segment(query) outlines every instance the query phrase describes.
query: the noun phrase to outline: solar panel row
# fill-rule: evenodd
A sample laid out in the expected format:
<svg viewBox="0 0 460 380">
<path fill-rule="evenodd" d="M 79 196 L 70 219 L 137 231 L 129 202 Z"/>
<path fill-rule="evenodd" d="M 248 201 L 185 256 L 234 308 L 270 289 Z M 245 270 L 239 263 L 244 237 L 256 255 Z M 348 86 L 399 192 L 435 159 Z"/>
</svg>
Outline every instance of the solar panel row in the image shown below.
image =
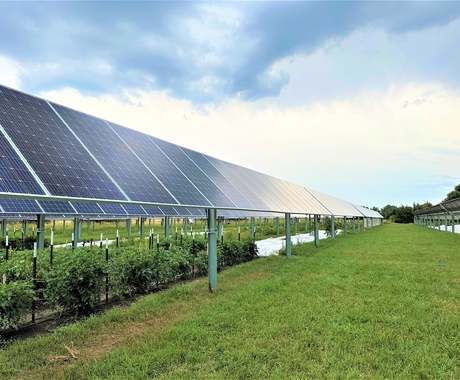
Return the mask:
<svg viewBox="0 0 460 380">
<path fill-rule="evenodd" d="M 337 200 L 294 184 L 233 164 L 194 151 L 54 103 L 4 87 L 0 85 L 0 194 L 26 194 L 68 198 L 69 201 L 56 200 L 0 199 L 0 213 L 30 213 L 131 216 L 204 216 L 206 207 L 217 207 L 221 216 L 232 217 L 254 216 L 254 211 L 265 212 L 286 212 L 300 214 L 311 214 L 361 216 L 360 212 L 348 202 Z M 71 202 L 77 200 L 91 199 L 101 202 Z M 100 200 L 120 201 L 120 204 L 105 203 Z M 129 202 L 145 202 L 153 205 L 128 204 Z"/>
</svg>

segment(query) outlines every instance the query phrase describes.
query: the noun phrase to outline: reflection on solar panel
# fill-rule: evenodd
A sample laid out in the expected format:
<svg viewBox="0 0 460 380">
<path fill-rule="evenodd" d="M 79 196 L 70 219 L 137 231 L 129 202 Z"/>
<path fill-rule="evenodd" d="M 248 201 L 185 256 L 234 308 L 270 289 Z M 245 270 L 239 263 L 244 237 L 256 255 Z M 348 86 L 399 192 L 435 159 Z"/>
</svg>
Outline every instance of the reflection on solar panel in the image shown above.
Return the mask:
<svg viewBox="0 0 460 380">
<path fill-rule="evenodd" d="M 147 215 L 145 211 L 141 206 L 135 205 L 123 205 L 123 207 L 128 215 L 134 215 L 145 216 Z"/>
<path fill-rule="evenodd" d="M 255 206 L 251 203 L 208 161 L 201 153 L 184 148 L 181 148 L 184 153 L 197 165 L 214 184 L 226 194 L 237 207 L 242 208 L 255 208 Z"/>
<path fill-rule="evenodd" d="M 203 156 L 236 187 L 239 192 L 245 196 L 245 198 L 253 204 L 256 209 L 265 210 L 270 209 L 268 205 L 263 202 L 237 175 L 231 169 L 232 165 L 233 165 L 209 156 L 205 155 Z"/>
</svg>

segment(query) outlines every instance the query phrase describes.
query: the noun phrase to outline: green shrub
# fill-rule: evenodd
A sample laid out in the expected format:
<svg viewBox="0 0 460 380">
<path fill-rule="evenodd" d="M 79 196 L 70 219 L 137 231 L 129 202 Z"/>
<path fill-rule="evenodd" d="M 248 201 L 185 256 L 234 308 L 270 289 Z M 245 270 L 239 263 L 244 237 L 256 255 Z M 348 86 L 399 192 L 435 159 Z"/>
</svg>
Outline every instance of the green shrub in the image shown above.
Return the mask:
<svg viewBox="0 0 460 380">
<path fill-rule="evenodd" d="M 31 282 L 23 281 L 19 281 L 17 282 L 11 282 L 5 285 L 0 284 L 0 328 L 9 328 L 7 327 L 17 328 L 20 320 L 26 313 L 32 302 L 34 297 L 34 293 Z"/>
<path fill-rule="evenodd" d="M 43 293 L 48 305 L 53 307 L 60 306 L 67 310 L 72 310 L 85 313 L 92 310 L 100 301 L 100 297 L 103 284 L 103 275 L 106 271 L 105 267 L 105 263 L 99 250 L 89 250 L 82 248 L 73 250 L 60 251 L 59 259 L 53 265 L 53 269 L 45 273 L 44 277 L 46 284 L 46 288 Z"/>
</svg>

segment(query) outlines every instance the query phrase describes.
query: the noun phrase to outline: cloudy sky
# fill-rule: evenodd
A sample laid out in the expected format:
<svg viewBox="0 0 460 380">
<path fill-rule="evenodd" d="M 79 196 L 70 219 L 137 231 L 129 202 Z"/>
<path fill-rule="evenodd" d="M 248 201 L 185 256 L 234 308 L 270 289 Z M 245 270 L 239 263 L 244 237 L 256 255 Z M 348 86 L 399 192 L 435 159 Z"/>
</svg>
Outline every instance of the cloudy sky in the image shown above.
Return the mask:
<svg viewBox="0 0 460 380">
<path fill-rule="evenodd" d="M 365 206 L 401 205 L 428 201 L 438 204 L 460 180 L 460 2 L 421 1 L 305 2 L 148 2 L 67 2 L 12 2 L 0 2 L 0 83 L 142 131 L 163 139 Z"/>
</svg>

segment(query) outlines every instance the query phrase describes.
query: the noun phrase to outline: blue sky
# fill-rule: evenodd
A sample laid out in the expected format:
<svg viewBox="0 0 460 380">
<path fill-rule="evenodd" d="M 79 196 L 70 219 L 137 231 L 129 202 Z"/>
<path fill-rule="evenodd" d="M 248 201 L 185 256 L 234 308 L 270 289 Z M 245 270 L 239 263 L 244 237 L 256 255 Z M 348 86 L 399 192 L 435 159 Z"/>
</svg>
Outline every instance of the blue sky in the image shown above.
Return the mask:
<svg viewBox="0 0 460 380">
<path fill-rule="evenodd" d="M 365 206 L 397 205 L 428 201 L 438 203 L 460 180 L 460 3 L 435 1 L 289 2 L 121 2 L 61 2 L 0 2 L 0 83 L 110 120 L 193 149 Z"/>
</svg>

